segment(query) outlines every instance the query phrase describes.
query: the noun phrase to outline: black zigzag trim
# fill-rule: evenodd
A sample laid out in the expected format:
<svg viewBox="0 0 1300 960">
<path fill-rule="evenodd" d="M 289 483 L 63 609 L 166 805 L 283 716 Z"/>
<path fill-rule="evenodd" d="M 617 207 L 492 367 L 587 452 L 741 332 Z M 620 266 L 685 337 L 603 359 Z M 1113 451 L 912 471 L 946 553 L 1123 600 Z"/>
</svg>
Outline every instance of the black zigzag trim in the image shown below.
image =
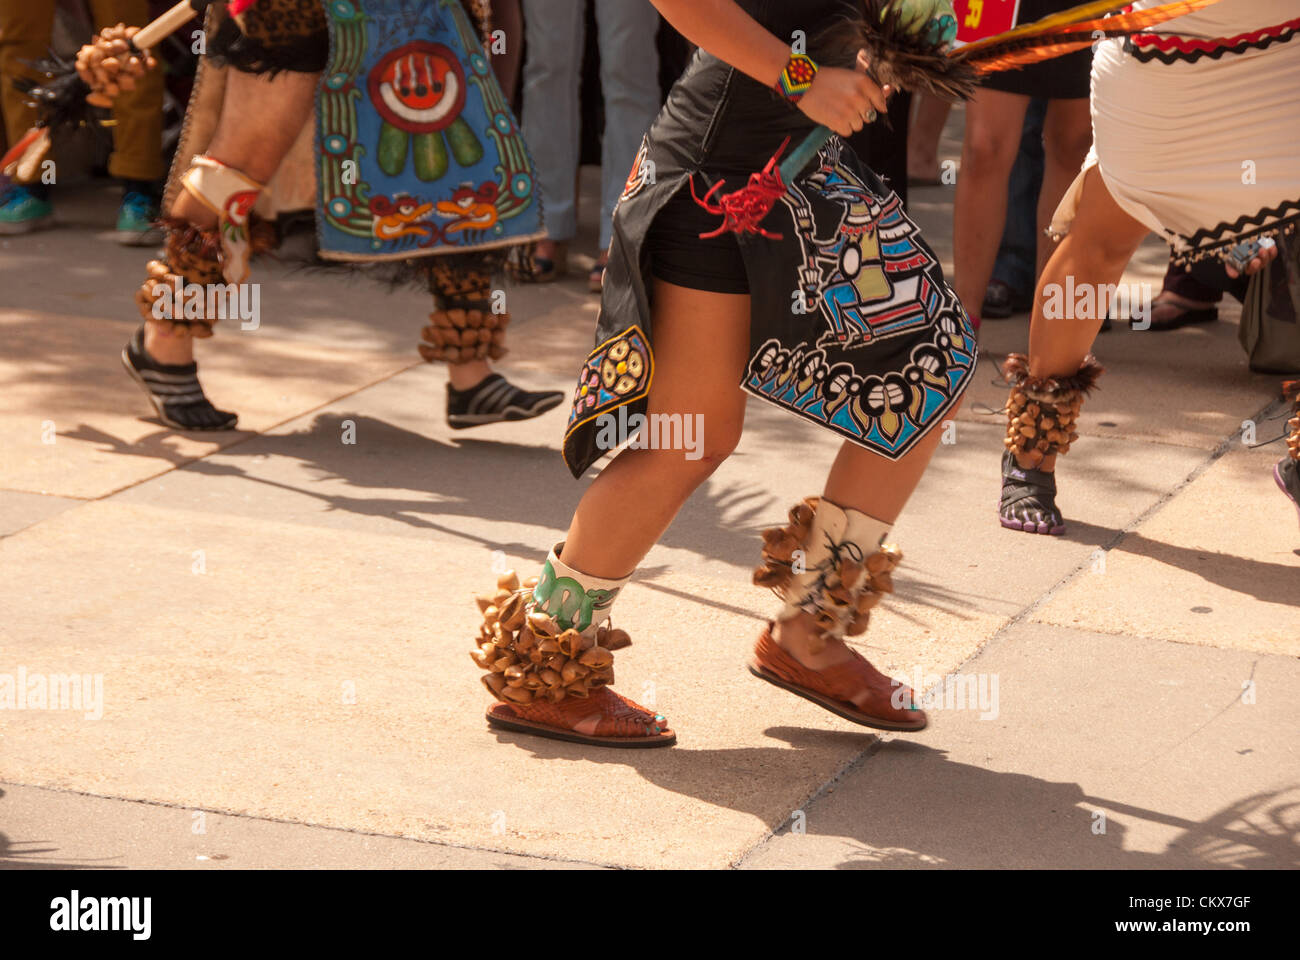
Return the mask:
<svg viewBox="0 0 1300 960">
<path fill-rule="evenodd" d="M 1203 58 L 1217 60 L 1228 54 L 1240 54 L 1250 49 L 1264 49 L 1274 44 L 1290 41 L 1298 35 L 1300 31 L 1291 29 L 1283 33 L 1263 37 L 1256 41 L 1243 41 L 1233 46 L 1220 46 L 1209 52 L 1199 48 L 1190 52 L 1175 50 L 1164 51 L 1152 48 L 1139 48 L 1129 37 L 1124 40 L 1124 52 L 1132 56 L 1140 62 L 1157 61 L 1167 65 L 1177 62 L 1195 62 Z"/>
<path fill-rule="evenodd" d="M 1178 237 L 1186 246 L 1173 255 L 1174 262 L 1181 264 L 1221 254 L 1227 247 L 1261 234 L 1290 232 L 1300 225 L 1300 201 L 1284 201 L 1275 208 L 1264 208 L 1252 215 L 1243 215 L 1232 223 L 1221 223 L 1211 229 L 1203 229 L 1190 236 L 1181 237 L 1176 234 L 1167 234 L 1168 238 Z"/>
</svg>

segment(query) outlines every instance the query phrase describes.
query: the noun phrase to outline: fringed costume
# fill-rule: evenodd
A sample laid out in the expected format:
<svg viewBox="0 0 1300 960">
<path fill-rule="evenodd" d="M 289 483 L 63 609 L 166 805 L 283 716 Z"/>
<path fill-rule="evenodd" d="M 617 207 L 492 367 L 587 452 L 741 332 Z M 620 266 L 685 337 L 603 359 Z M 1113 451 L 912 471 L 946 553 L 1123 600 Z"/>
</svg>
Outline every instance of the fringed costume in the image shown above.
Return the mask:
<svg viewBox="0 0 1300 960">
<path fill-rule="evenodd" d="M 172 311 L 163 291 L 248 283 L 250 257 L 274 242 L 265 222 L 281 211 L 314 207 L 318 253 L 323 260 L 368 265 L 383 278 L 415 281 L 433 293 L 434 305 L 418 349 L 424 359 L 455 364 L 502 358 L 510 315 L 492 289 L 506 249 L 544 236 L 541 203 L 530 155 L 480 42 L 491 26 L 487 0 L 234 0 L 209 7 L 205 33 L 212 39 L 199 71 L 164 201 L 167 210 L 183 190 L 217 218 L 210 229 L 172 218 L 163 259 L 152 261 L 137 299 L 144 320 L 173 336 L 211 337 L 216 314 Z M 275 76 L 285 73 L 321 74 L 313 113 L 269 183 L 257 183 L 242 171 L 205 154 L 223 111 L 235 110 L 226 81 L 229 70 Z M 144 386 L 164 423 L 183 429 L 229 429 L 237 418 L 208 404 L 193 364 L 173 368 L 151 360 L 138 333 L 122 356 L 129 372 Z M 448 421 L 453 429 L 535 416 L 561 403 L 560 393 L 527 393 L 493 373 L 469 391 L 448 390 Z M 101 96 L 103 54 L 115 36 L 84 49 L 78 61 L 82 78 Z"/>
</svg>

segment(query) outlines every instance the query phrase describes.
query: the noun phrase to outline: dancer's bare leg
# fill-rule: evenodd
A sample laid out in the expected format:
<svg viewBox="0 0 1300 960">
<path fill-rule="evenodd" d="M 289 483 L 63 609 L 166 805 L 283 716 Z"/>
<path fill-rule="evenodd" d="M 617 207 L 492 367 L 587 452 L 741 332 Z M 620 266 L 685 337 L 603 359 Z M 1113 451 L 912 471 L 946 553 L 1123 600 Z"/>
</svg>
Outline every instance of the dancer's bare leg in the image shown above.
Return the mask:
<svg viewBox="0 0 1300 960">
<path fill-rule="evenodd" d="M 648 413 L 702 416 L 703 433 L 700 459 L 687 459 L 683 450 L 623 450 L 602 472 L 584 494 L 570 526 L 562 556 L 564 563 L 595 576 L 616 580 L 630 574 L 661 536 L 692 492 L 709 477 L 734 449 L 744 427 L 745 395 L 738 386 L 748 359 L 750 304 L 748 295 L 720 294 L 694 290 L 655 280 L 653 302 L 655 373 L 648 400 Z"/>
<path fill-rule="evenodd" d="M 677 450 L 625 450 L 605 469 L 584 495 L 569 529 L 561 559 L 567 565 L 594 576 L 615 580 L 628 576 L 661 536 L 692 492 L 711 475 L 738 443 L 743 427 L 745 396 L 737 385 L 748 357 L 749 297 L 699 292 L 655 281 L 654 309 L 656 370 L 647 412 L 704 417 L 703 457 L 689 461 Z M 942 436 L 935 429 L 899 461 L 891 461 L 845 441 L 831 468 L 823 494 L 830 502 L 892 524 L 915 488 Z M 842 639 L 819 640 L 810 615 L 802 614 L 777 626 L 776 641 L 805 666 L 818 670 L 853 658 Z"/>
<path fill-rule="evenodd" d="M 492 68 L 508 103 L 512 103 L 516 92 L 522 55 L 524 35 L 524 23 L 520 0 L 496 0 L 492 5 L 493 29 L 504 32 L 504 53 L 491 53 Z"/>
<path fill-rule="evenodd" d="M 1102 320 L 1048 319 L 1043 315 L 1044 289 L 1049 283 L 1064 286 L 1067 277 L 1072 277 L 1076 290 L 1085 284 L 1104 285 L 1117 283 L 1132 256 L 1149 231 L 1120 208 L 1108 191 L 1095 165 L 1086 174 L 1077 214 L 1068 233 L 1048 262 L 1041 276 L 1032 315 L 1029 347 L 1030 371 L 1033 376 L 1058 376 L 1073 373 L 1090 351 Z M 1274 248 L 1252 261 L 1246 272 L 1253 274 L 1276 256 Z"/>
<path fill-rule="evenodd" d="M 750 302 L 748 295 L 714 294 L 654 280 L 652 321 L 655 333 L 655 370 L 646 412 L 703 419 L 703 435 L 694 451 L 667 449 L 624 449 L 601 473 L 582 497 L 559 556 L 547 562 L 542 577 L 573 576 L 582 576 L 581 590 L 605 594 L 591 585 L 624 580 L 664 532 L 684 502 L 733 450 L 743 429 L 745 398 L 738 385 L 748 357 Z M 560 726 L 587 736 L 632 737 L 643 733 L 671 737 L 665 718 L 601 688 L 583 699 L 567 697 L 555 706 L 539 701 L 511 704 L 511 714 L 526 721 Z M 531 598 L 549 612 L 551 593 L 540 596 L 541 584 Z"/>
<path fill-rule="evenodd" d="M 1062 290 L 1070 277 L 1076 291 L 1092 284 L 1094 289 L 1118 282 L 1131 257 L 1148 232 L 1148 228 L 1132 218 L 1116 204 L 1095 166 L 1086 173 L 1076 216 L 1068 233 L 1058 245 L 1041 272 L 1031 320 L 1029 344 L 1029 374 L 1034 377 L 1074 375 L 1091 349 L 1104 317 L 1075 318 L 1072 311 L 1064 311 L 1065 316 L 1049 319 L 1044 315 L 1045 291 Z M 1022 470 L 1036 469 L 1044 473 L 1054 472 L 1057 455 L 1051 452 L 1037 465 L 1018 452 L 1015 459 Z M 1042 520 L 1054 526 L 1059 522 L 1047 514 Z"/>
<path fill-rule="evenodd" d="M 1036 276 L 1041 274 L 1056 245 L 1045 233 L 1055 211 L 1066 191 L 1077 177 L 1091 145 L 1092 135 L 1089 99 L 1085 97 L 1072 99 L 1054 99 L 1049 101 L 1044 121 L 1043 134 L 1044 167 L 1037 208 L 1038 241 L 1037 248 Z"/>
<path fill-rule="evenodd" d="M 983 302 L 995 261 L 1006 218 L 1008 180 L 1018 149 L 1029 97 L 980 87 L 966 106 L 966 128 L 954 206 L 954 264 L 953 289 L 973 317 Z"/>
<path fill-rule="evenodd" d="M 1068 232 L 1046 264 L 1040 278 L 1032 314 L 1029 343 L 1030 373 L 1034 376 L 1056 376 L 1073 374 L 1090 351 L 1102 321 L 1101 317 L 1076 319 L 1071 316 L 1049 319 L 1044 316 L 1045 291 L 1052 283 L 1062 290 L 1070 277 L 1075 289 L 1117 283 L 1130 259 L 1149 230 L 1122 210 L 1110 195 L 1095 165 L 1086 174 L 1076 216 Z"/>
<path fill-rule="evenodd" d="M 1055 466 L 1059 453 L 1068 451 L 1083 398 L 1095 383 L 1101 367 L 1087 360 L 1106 311 L 1098 309 L 1093 317 L 1077 317 L 1069 308 L 1049 320 L 1044 305 L 1070 287 L 1077 291 L 1091 288 L 1097 305 L 1105 302 L 1099 291 L 1120 281 L 1124 269 L 1149 229 L 1122 210 L 1109 192 L 1096 165 L 1085 173 L 1077 211 L 1067 235 L 1050 257 L 1040 277 L 1031 320 L 1028 358 L 1012 355 L 1003 370 L 1013 387 L 1008 403 L 1008 452 L 1003 459 L 1003 486 L 998 515 L 1003 526 L 1032 533 L 1059 535 L 1065 531 L 1064 517 L 1056 504 Z M 1258 270 L 1276 254 L 1270 250 L 1252 262 L 1247 272 Z"/>
<path fill-rule="evenodd" d="M 231 69 L 228 74 L 220 118 L 206 155 L 244 172 L 250 178 L 264 184 L 273 176 L 310 114 L 320 74 L 285 71 L 270 78 Z M 145 332 L 145 348 L 154 359 L 164 364 L 189 364 L 193 359 L 193 337 L 171 335 L 160 324 L 148 323 Z M 183 189 L 177 193 L 169 214 L 204 228 L 215 226 L 218 216 Z"/>
<path fill-rule="evenodd" d="M 923 180 L 936 179 L 940 176 L 939 163 L 937 154 L 943 130 L 951 109 L 952 103 L 920 92 L 916 97 L 916 103 L 909 127 L 907 151 L 907 172 L 909 177 Z"/>
</svg>

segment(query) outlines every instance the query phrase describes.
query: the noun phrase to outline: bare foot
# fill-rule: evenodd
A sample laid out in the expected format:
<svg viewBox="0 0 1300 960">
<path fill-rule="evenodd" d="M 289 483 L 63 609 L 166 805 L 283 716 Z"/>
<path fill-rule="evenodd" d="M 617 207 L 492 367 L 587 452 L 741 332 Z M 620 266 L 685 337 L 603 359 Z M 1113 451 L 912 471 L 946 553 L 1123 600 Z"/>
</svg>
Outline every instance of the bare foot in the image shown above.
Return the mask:
<svg viewBox="0 0 1300 960">
<path fill-rule="evenodd" d="M 157 324 L 145 323 L 144 347 L 149 356 L 158 363 L 169 365 L 184 365 L 193 362 L 193 338 L 189 336 L 179 336 L 163 332 Z"/>
</svg>

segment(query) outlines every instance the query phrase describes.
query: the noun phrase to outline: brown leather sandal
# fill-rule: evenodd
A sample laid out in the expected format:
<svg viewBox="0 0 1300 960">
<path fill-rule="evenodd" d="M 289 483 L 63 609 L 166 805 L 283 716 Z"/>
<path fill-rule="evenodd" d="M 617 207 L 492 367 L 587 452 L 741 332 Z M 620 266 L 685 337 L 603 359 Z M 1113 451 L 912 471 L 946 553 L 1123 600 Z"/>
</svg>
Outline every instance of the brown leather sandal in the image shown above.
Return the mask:
<svg viewBox="0 0 1300 960">
<path fill-rule="evenodd" d="M 638 705 L 607 687 L 601 687 L 584 699 L 568 697 L 556 703 L 540 700 L 526 705 L 495 703 L 485 712 L 489 724 L 496 727 L 585 745 L 632 748 L 649 748 L 671 746 L 676 742 L 675 732 L 662 728 L 664 717 Z"/>
<path fill-rule="evenodd" d="M 484 617 L 470 657 L 486 672 L 481 681 L 498 702 L 487 709 L 486 720 L 495 727 L 588 745 L 637 748 L 670 746 L 677 742 L 664 717 L 612 691 L 614 652 L 632 643 L 627 632 L 595 619 L 597 603 L 606 616 L 614 596 L 627 581 L 600 580 L 578 572 L 560 561 L 561 542 L 549 554 L 541 576 L 521 582 L 513 570 L 499 576 L 496 593 L 482 595 L 477 600 Z M 585 616 L 575 596 L 585 599 Z M 576 609 L 565 609 L 571 599 Z"/>
<path fill-rule="evenodd" d="M 770 622 L 756 644 L 749 671 L 757 677 L 808 700 L 851 722 L 882 730 L 914 732 L 924 729 L 929 722 L 926 713 L 918 707 L 912 690 L 882 674 L 854 650 L 852 660 L 821 671 L 815 671 L 806 667 L 780 647 L 772 636 Z M 854 702 L 855 695 L 861 704 Z"/>
</svg>

